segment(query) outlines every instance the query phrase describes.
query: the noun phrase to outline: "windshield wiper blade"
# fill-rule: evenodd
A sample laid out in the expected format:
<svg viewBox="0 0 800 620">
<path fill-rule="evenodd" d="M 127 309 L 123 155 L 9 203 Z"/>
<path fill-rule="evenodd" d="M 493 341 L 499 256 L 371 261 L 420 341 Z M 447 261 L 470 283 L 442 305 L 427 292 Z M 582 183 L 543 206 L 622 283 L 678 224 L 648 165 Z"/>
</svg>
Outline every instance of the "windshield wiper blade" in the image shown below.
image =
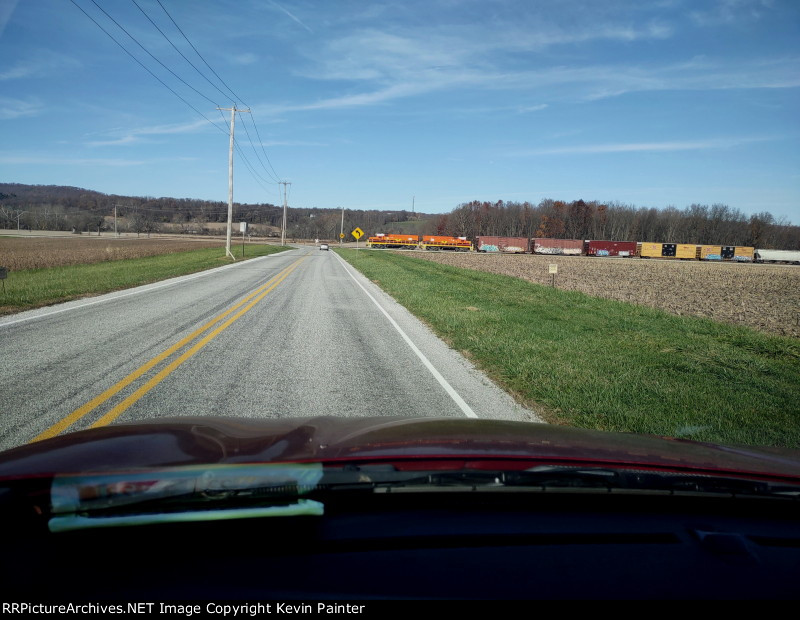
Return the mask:
<svg viewBox="0 0 800 620">
<path fill-rule="evenodd" d="M 359 468 L 360 479 L 351 478 L 340 483 L 326 472 L 325 480 L 318 489 L 381 491 L 425 489 L 519 489 L 541 489 L 625 490 L 645 492 L 664 492 L 674 494 L 694 493 L 794 498 L 800 497 L 800 485 L 782 484 L 734 476 L 668 472 L 588 466 L 539 466 L 524 470 L 397 471 L 393 468 L 372 471 L 368 468 Z"/>
</svg>

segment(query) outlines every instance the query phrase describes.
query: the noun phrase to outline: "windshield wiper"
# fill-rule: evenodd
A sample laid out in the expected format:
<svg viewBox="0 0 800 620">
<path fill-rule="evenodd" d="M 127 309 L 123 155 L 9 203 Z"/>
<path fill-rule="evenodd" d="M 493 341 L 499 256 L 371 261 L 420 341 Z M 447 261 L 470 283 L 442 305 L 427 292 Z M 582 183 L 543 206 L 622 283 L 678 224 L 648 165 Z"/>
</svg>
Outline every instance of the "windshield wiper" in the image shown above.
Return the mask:
<svg viewBox="0 0 800 620">
<path fill-rule="evenodd" d="M 338 483 L 327 473 L 319 489 L 332 490 L 366 490 L 384 492 L 403 490 L 441 489 L 462 490 L 544 490 L 571 489 L 616 491 L 620 490 L 677 494 L 695 493 L 769 497 L 800 498 L 800 485 L 782 484 L 731 476 L 688 473 L 660 472 L 602 467 L 558 466 L 540 466 L 524 470 L 495 470 L 424 471 L 406 472 L 382 468 L 374 470 L 368 466 L 357 469 L 361 480 Z"/>
</svg>

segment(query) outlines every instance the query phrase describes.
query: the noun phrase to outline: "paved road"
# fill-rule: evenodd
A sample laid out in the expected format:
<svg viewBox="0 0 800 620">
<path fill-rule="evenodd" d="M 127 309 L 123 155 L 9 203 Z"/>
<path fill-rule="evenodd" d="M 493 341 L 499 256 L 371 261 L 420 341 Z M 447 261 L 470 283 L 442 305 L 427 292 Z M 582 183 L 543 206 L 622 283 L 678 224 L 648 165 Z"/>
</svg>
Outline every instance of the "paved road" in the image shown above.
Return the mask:
<svg viewBox="0 0 800 620">
<path fill-rule="evenodd" d="M 218 415 L 264 418 L 318 415 L 353 416 L 390 415 L 452 416 L 538 421 L 534 413 L 518 405 L 396 303 L 332 252 L 302 248 L 144 287 L 0 318 L 0 450 L 40 438 L 99 425 L 169 416 Z"/>
</svg>

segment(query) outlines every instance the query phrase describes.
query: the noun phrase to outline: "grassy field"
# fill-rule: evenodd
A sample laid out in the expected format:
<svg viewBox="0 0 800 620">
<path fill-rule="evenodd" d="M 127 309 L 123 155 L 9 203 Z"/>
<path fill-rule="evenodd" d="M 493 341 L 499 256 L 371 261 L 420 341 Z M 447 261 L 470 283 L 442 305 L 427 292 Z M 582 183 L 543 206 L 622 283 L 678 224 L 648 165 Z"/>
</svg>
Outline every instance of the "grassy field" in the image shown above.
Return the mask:
<svg viewBox="0 0 800 620">
<path fill-rule="evenodd" d="M 800 337 L 800 268 L 792 265 L 778 265 L 668 260 L 625 259 L 543 255 L 507 255 L 490 253 L 419 252 L 419 257 L 439 263 L 516 277 L 540 284 L 550 284 L 551 278 L 547 270 L 550 264 L 557 264 L 556 286 L 563 290 L 579 291 L 593 296 L 650 306 L 678 315 L 693 315 L 750 327 L 779 335 Z"/>
<path fill-rule="evenodd" d="M 78 298 L 136 286 L 229 264 L 231 259 L 225 257 L 224 245 L 215 247 L 128 259 L 36 269 L 10 271 L 5 282 L 5 291 L 0 287 L 0 315 L 43 306 Z M 247 244 L 244 258 L 251 258 L 276 253 L 288 248 L 271 245 Z M 237 259 L 241 256 L 241 246 L 232 248 Z"/>
<path fill-rule="evenodd" d="M 603 430 L 658 434 L 722 443 L 800 447 L 800 341 L 701 318 L 671 315 L 661 310 L 538 285 L 517 278 L 443 265 L 394 253 L 342 250 L 340 254 L 422 320 L 524 403 L 543 415 L 549 422 Z"/>
</svg>

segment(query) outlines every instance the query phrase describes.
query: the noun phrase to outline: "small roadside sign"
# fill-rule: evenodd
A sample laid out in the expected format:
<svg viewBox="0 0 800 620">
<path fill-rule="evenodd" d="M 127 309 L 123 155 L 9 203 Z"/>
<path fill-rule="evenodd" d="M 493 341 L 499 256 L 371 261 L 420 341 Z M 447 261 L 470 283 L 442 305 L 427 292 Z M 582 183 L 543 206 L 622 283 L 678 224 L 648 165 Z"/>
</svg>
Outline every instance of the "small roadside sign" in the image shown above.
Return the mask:
<svg viewBox="0 0 800 620">
<path fill-rule="evenodd" d="M 557 268 L 557 264 L 549 264 L 549 274 L 557 274 L 558 270 Z"/>
<path fill-rule="evenodd" d="M 345 236 L 344 233 L 340 233 L 339 237 L 340 239 L 344 239 Z"/>
<path fill-rule="evenodd" d="M 359 240 L 364 234 L 364 232 L 358 227 L 356 227 L 351 233 L 353 237 L 357 240 Z"/>
</svg>

